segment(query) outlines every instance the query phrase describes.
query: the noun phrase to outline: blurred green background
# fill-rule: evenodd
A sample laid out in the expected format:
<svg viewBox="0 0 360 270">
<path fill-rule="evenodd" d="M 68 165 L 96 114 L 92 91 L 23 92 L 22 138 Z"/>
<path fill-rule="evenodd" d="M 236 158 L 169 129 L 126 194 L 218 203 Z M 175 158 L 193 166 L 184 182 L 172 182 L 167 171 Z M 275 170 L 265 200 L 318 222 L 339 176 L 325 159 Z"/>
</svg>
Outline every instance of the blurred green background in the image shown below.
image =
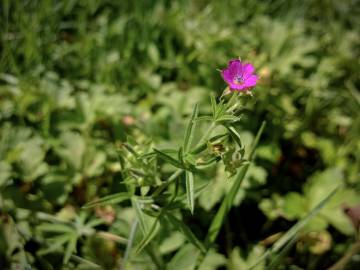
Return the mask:
<svg viewBox="0 0 360 270">
<path fill-rule="evenodd" d="M 115 269 L 123 256 L 125 248 L 121 240 L 95 237 L 91 225 L 74 244 L 65 245 L 66 240 L 57 239 L 58 247 L 49 240 L 53 236 L 46 227 L 53 218 L 83 223 L 95 217 L 103 221 L 98 230 L 127 238 L 129 234 L 133 211 L 127 203 L 82 211 L 81 207 L 89 201 L 121 190 L 116 144 L 130 139 L 140 149 L 150 148 L 154 145 L 174 147 L 181 144 L 184 126 L 195 103 L 199 103 L 201 113 L 210 112 L 210 93 L 220 95 L 225 87 L 218 70 L 226 66 L 228 60 L 238 57 L 253 64 L 261 78 L 239 127 L 243 141 L 251 141 L 262 120 L 267 120 L 267 126 L 258 149 L 256 162 L 251 168 L 212 254 L 203 269 L 247 269 L 279 235 L 308 213 L 323 197 L 339 184 L 344 186 L 318 216 L 312 220 L 286 256 L 282 269 L 325 269 L 338 261 L 355 240 L 355 230 L 342 208 L 346 205 L 353 206 L 360 202 L 360 139 L 359 49 L 360 6 L 357 0 L 256 1 L 250 0 L 196 1 L 184 0 L 176 1 L 154 0 L 142 1 L 88 0 L 40 1 L 1 0 L 0 5 L 0 191 L 0 269 L 30 269 L 29 264 L 35 269 L 90 269 L 90 261 L 106 269 Z M 182 219 L 201 237 L 230 184 L 221 169 L 206 178 L 197 181 L 210 183 L 205 192 L 200 195 L 194 215 L 184 212 Z M 185 241 L 180 234 L 159 236 L 160 251 L 168 260 Z M 129 264 L 129 269 L 157 269 L 142 256 Z M 77 252 L 67 264 L 63 264 L 63 253 L 76 248 Z M 359 267 L 359 256 L 354 256 L 348 268 Z M 171 269 L 185 269 L 172 260 Z M 263 264 L 256 269 L 267 269 Z"/>
</svg>

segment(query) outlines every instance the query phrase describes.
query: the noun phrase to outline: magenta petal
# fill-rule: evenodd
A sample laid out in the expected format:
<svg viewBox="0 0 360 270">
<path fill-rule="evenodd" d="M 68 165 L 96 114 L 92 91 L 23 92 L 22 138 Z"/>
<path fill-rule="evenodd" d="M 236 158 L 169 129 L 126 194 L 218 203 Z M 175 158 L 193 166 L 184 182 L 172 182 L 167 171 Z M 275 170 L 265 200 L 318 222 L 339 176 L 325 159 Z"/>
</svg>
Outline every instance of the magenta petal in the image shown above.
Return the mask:
<svg viewBox="0 0 360 270">
<path fill-rule="evenodd" d="M 229 67 L 234 65 L 238 66 L 236 65 L 241 65 L 241 61 L 238 59 L 233 59 L 229 61 L 228 64 Z"/>
<path fill-rule="evenodd" d="M 254 75 L 250 75 L 246 80 L 244 84 L 245 85 L 247 86 L 245 87 L 252 87 L 256 85 L 258 78 L 258 76 Z"/>
<path fill-rule="evenodd" d="M 255 70 L 253 66 L 254 65 L 252 65 L 248 63 L 244 65 L 243 66 L 243 74 L 245 78 L 249 77 L 254 71 Z"/>
<path fill-rule="evenodd" d="M 230 69 L 228 68 L 226 69 L 222 71 L 221 70 L 221 74 L 225 82 L 226 81 L 227 83 L 231 83 L 233 82 L 233 78 L 234 76 L 232 74 Z"/>
<path fill-rule="evenodd" d="M 220 72 L 224 80 L 228 85 L 231 90 L 236 91 L 243 91 L 250 89 L 256 85 L 258 79 L 257 75 L 253 74 L 255 70 L 252 64 L 248 63 L 244 64 L 238 59 L 230 60 L 227 67 Z"/>
<path fill-rule="evenodd" d="M 229 68 L 231 72 L 233 77 L 241 73 L 242 73 L 242 67 L 243 69 L 241 61 L 238 59 L 233 59 L 235 60 L 230 60 L 229 63 L 228 68 Z"/>
<path fill-rule="evenodd" d="M 240 91 L 248 88 L 249 87 L 244 84 L 243 84 L 239 85 L 241 84 L 230 83 L 229 86 L 231 90 L 233 90 Z"/>
</svg>

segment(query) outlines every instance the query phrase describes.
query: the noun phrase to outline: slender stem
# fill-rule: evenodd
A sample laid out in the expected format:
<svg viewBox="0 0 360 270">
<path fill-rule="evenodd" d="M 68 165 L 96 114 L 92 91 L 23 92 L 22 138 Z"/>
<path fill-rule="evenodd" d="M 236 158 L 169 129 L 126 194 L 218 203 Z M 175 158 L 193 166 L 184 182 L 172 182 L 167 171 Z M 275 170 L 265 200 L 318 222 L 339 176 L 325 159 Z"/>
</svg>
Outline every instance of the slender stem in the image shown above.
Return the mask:
<svg viewBox="0 0 360 270">
<path fill-rule="evenodd" d="M 216 128 L 216 123 L 217 122 L 213 121 L 207 130 L 199 141 L 195 148 L 202 144 L 206 142 L 215 128 Z M 234 93 L 231 97 L 228 103 L 229 107 L 230 106 L 226 111 L 226 112 L 230 112 L 231 111 L 239 105 L 236 102 L 236 93 Z M 235 99 L 235 104 L 232 105 L 232 104 Z"/>
<path fill-rule="evenodd" d="M 173 182 L 177 179 L 176 178 L 182 174 L 184 170 L 182 169 L 178 169 L 170 176 L 168 180 L 157 188 L 152 195 L 153 197 L 157 196 L 168 186 Z"/>
<path fill-rule="evenodd" d="M 226 196 L 212 221 L 212 222 L 209 228 L 208 233 L 206 237 L 205 242 L 207 246 L 207 251 L 209 250 L 211 245 L 216 239 L 226 216 L 230 209 L 238 191 L 250 165 L 251 164 L 247 164 L 239 170 L 234 179 L 234 182 L 229 192 Z M 261 135 L 265 127 L 265 122 L 263 122 L 259 129 L 255 138 L 251 146 L 251 149 L 248 158 L 251 162 L 254 158 L 255 150 L 258 143 Z M 202 263 L 206 255 L 205 253 L 204 256 L 199 257 L 196 265 L 195 269 L 198 269 Z"/>
<path fill-rule="evenodd" d="M 226 112 L 230 112 L 238 106 L 238 104 L 236 100 L 236 97 L 237 93 L 233 93 L 233 94 L 229 100 L 227 105 L 229 106 L 227 110 L 226 111 Z M 233 101 L 235 101 L 235 102 L 232 106 Z"/>
<path fill-rule="evenodd" d="M 198 143 L 195 147 L 195 148 L 204 143 L 210 136 L 212 132 L 215 128 L 216 127 L 216 123 L 214 122 L 213 121 L 207 130 L 199 141 Z"/>
<path fill-rule="evenodd" d="M 136 232 L 138 224 L 138 219 L 134 220 L 132 225 L 129 237 L 126 248 L 124 256 L 122 260 L 121 261 L 120 268 L 118 269 L 122 270 L 125 270 L 126 264 L 129 258 Z"/>
<path fill-rule="evenodd" d="M 229 87 L 226 87 L 220 97 L 220 101 L 221 100 L 227 95 L 231 93 L 231 89 L 230 91 Z"/>
</svg>

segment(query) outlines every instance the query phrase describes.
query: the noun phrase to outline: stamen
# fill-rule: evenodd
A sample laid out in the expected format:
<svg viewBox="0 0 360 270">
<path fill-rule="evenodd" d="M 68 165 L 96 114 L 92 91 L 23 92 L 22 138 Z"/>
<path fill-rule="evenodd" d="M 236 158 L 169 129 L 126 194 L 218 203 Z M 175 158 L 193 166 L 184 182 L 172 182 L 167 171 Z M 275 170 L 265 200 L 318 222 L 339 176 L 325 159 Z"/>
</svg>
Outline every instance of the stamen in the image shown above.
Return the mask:
<svg viewBox="0 0 360 270">
<path fill-rule="evenodd" d="M 240 75 L 236 75 L 234 78 L 234 83 L 237 84 L 243 84 L 244 82 L 244 80 L 242 76 Z"/>
</svg>

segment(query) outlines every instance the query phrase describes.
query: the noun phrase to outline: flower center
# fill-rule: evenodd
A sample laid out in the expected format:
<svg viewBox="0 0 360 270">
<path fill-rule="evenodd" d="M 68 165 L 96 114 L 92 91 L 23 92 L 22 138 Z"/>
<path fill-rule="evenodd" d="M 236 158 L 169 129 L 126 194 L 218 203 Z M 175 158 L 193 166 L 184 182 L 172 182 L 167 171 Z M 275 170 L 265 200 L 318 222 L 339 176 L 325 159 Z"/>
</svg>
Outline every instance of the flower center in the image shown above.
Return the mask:
<svg viewBox="0 0 360 270">
<path fill-rule="evenodd" d="M 235 75 L 233 81 L 234 83 L 240 85 L 244 83 L 244 78 L 240 75 Z"/>
</svg>

